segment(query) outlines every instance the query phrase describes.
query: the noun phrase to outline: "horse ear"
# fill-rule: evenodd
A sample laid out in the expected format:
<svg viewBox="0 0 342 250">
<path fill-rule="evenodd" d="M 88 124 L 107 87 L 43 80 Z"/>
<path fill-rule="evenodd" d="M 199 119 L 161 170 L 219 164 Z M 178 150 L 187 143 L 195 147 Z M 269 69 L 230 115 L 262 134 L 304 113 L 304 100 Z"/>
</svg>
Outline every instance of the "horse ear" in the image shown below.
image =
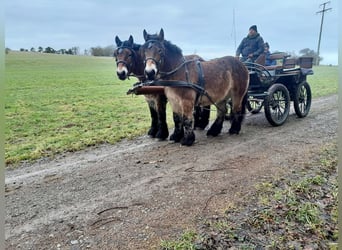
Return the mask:
<svg viewBox="0 0 342 250">
<path fill-rule="evenodd" d="M 133 44 L 133 37 L 134 36 L 130 35 L 129 40 L 128 40 L 130 44 Z"/>
<path fill-rule="evenodd" d="M 145 29 L 144 28 L 143 34 L 145 42 L 148 40 L 148 35 Z"/>
<path fill-rule="evenodd" d="M 164 39 L 164 32 L 162 27 L 159 34 L 159 38 L 162 42 Z"/>
<path fill-rule="evenodd" d="M 119 46 L 120 46 L 122 42 L 117 35 L 115 38 L 116 45 Z"/>
</svg>

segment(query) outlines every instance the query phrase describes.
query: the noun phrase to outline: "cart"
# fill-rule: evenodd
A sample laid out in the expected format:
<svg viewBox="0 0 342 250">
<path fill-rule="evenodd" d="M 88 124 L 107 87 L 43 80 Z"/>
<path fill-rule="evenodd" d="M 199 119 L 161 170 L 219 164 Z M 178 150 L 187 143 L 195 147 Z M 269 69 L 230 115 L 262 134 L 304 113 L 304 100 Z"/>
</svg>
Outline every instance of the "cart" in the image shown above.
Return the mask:
<svg viewBox="0 0 342 250">
<path fill-rule="evenodd" d="M 285 53 L 280 52 L 271 54 L 271 59 L 276 60 L 278 65 L 270 66 L 264 66 L 258 63 L 246 62 L 243 64 L 248 68 L 250 76 L 250 81 L 248 93 L 247 109 L 253 114 L 259 113 L 264 106 L 265 115 L 269 123 L 274 126 L 279 126 L 285 123 L 288 117 L 290 110 L 290 103 L 293 102 L 295 113 L 300 118 L 307 116 L 310 110 L 311 104 L 311 88 L 307 81 L 307 76 L 313 74 L 312 65 L 313 61 L 313 57 L 299 57 L 298 59 L 292 58 Z"/>
</svg>

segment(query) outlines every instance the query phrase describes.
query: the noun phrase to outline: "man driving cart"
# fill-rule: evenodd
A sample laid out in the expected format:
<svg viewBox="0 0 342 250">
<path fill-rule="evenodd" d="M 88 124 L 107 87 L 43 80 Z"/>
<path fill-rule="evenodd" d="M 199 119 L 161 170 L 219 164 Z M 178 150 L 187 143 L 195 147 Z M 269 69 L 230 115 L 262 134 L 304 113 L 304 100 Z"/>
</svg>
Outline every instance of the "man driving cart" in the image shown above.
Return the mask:
<svg viewBox="0 0 342 250">
<path fill-rule="evenodd" d="M 236 51 L 236 57 L 242 56 L 241 61 L 246 62 L 254 62 L 263 52 L 264 54 L 264 41 L 262 37 L 260 35 L 257 30 L 257 26 L 256 25 L 252 25 L 249 29 L 248 35 L 242 40 Z"/>
</svg>

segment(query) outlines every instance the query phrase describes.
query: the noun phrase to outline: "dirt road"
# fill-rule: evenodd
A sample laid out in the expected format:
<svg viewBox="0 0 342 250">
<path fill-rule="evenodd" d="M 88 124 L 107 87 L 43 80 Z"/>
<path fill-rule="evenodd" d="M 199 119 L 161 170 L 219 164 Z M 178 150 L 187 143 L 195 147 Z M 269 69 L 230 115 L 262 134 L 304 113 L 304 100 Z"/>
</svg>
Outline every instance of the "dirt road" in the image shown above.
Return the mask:
<svg viewBox="0 0 342 250">
<path fill-rule="evenodd" d="M 231 203 L 242 199 L 254 189 L 256 183 L 292 170 L 296 163 L 306 161 L 320 150 L 322 145 L 337 138 L 337 95 L 314 100 L 309 115 L 303 119 L 297 118 L 292 109 L 288 120 L 282 127 L 273 127 L 269 125 L 263 113 L 247 116 L 240 135 L 231 136 L 227 134 L 229 122 L 226 122 L 222 134 L 216 138 L 207 138 L 204 131 L 196 131 L 196 144 L 191 147 L 183 147 L 168 141 L 160 142 L 144 136 L 131 141 L 126 141 L 113 145 L 103 145 L 80 152 L 67 154 L 52 160 L 44 160 L 32 165 L 27 164 L 6 172 L 5 188 L 6 214 L 6 249 L 151 249 L 157 246 L 159 240 L 177 236 L 182 230 L 194 227 L 198 221 L 211 214 L 223 212 Z"/>
</svg>

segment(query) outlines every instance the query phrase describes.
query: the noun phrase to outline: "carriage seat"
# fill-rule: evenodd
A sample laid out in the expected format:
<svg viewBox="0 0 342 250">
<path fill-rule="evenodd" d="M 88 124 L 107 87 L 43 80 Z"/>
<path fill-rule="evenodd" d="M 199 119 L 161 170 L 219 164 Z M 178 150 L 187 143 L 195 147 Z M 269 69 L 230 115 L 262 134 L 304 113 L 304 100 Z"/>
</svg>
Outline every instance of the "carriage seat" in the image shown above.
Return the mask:
<svg viewBox="0 0 342 250">
<path fill-rule="evenodd" d="M 265 53 L 262 53 L 256 58 L 255 63 L 262 65 L 263 66 L 264 66 L 266 61 L 266 57 Z"/>
<path fill-rule="evenodd" d="M 277 65 L 265 66 L 266 69 L 270 71 L 273 70 L 277 70 L 284 69 L 285 64 L 286 66 L 286 59 L 291 56 L 284 52 L 275 52 L 270 55 L 270 59 L 272 60 L 276 60 L 277 61 Z M 279 63 L 278 65 L 278 61 L 280 61 Z M 292 65 L 295 66 L 295 65 L 296 64 Z"/>
</svg>

